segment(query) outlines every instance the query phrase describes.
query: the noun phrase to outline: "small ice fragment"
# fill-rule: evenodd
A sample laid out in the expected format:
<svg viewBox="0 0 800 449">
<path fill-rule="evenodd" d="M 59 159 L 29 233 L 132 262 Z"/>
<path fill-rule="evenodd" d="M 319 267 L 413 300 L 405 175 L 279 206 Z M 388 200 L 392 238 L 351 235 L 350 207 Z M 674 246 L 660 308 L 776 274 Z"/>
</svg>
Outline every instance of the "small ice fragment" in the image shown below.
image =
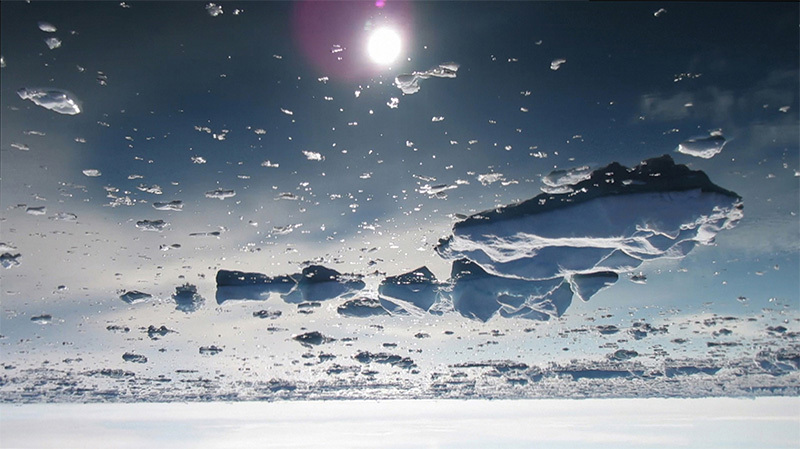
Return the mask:
<svg viewBox="0 0 800 449">
<path fill-rule="evenodd" d="M 679 144 L 676 151 L 680 153 L 702 158 L 709 159 L 720 153 L 727 142 L 720 132 L 712 132 L 710 136 L 706 137 L 690 139 Z"/>
<path fill-rule="evenodd" d="M 129 304 L 134 304 L 142 302 L 152 298 L 152 295 L 142 292 L 135 290 L 130 290 L 132 291 L 127 291 L 118 297 L 125 302 Z"/>
<path fill-rule="evenodd" d="M 147 363 L 148 359 L 143 355 L 126 352 L 127 353 L 124 353 L 122 357 L 124 361 L 134 363 L 140 363 L 142 364 Z"/>
<path fill-rule="evenodd" d="M 61 47 L 62 42 L 61 41 L 61 40 L 56 37 L 51 37 L 44 40 L 44 41 L 48 47 L 52 50 Z"/>
<path fill-rule="evenodd" d="M 267 160 L 266 160 L 261 163 L 262 168 L 263 167 L 274 168 L 278 168 L 280 164 L 276 163 L 272 163 L 271 161 Z"/>
<path fill-rule="evenodd" d="M 221 5 L 218 5 L 214 3 L 208 3 L 205 7 L 206 10 L 210 16 L 215 17 L 219 16 L 219 15 L 223 14 L 223 9 Z"/>
<path fill-rule="evenodd" d="M 191 313 L 196 311 L 204 304 L 205 299 L 197 293 L 197 286 L 187 283 L 186 284 L 176 287 L 176 292 L 172 297 L 176 304 L 176 310 L 177 310 L 187 313 Z"/>
<path fill-rule="evenodd" d="M 181 200 L 175 200 L 168 202 L 153 202 L 153 206 L 156 210 L 169 211 L 182 211 L 183 203 Z"/>
<path fill-rule="evenodd" d="M 81 110 L 79 103 L 73 95 L 66 91 L 57 89 L 43 88 L 22 88 L 17 91 L 18 96 L 24 100 L 29 99 L 37 105 L 61 114 L 72 115 L 79 114 Z"/>
<path fill-rule="evenodd" d="M 0 68 L 4 68 L 6 67 L 6 63 L 4 58 L 1 54 L 0 57 Z"/>
<path fill-rule="evenodd" d="M 77 215 L 73 213 L 63 212 L 59 212 L 54 215 L 48 218 L 52 219 L 50 220 L 63 221 L 76 221 L 78 217 L 77 216 Z"/>
<path fill-rule="evenodd" d="M 43 325 L 48 324 L 52 321 L 52 316 L 48 314 L 41 314 L 43 315 L 34 316 L 30 319 L 32 322 Z"/>
<path fill-rule="evenodd" d="M 546 186 L 541 188 L 543 192 L 556 194 L 573 192 L 572 186 L 591 177 L 592 171 L 591 167 L 587 166 L 583 166 L 566 170 L 555 170 L 542 178 L 542 182 Z"/>
<path fill-rule="evenodd" d="M 34 215 L 45 215 L 46 213 L 46 206 L 39 206 L 35 207 L 27 207 L 26 212 L 27 214 Z"/>
<path fill-rule="evenodd" d="M 550 69 L 554 71 L 559 70 L 562 64 L 567 63 L 566 59 L 561 58 L 563 59 L 557 59 L 552 61 L 550 67 Z"/>
<path fill-rule="evenodd" d="M 301 198 L 297 195 L 293 193 L 289 192 L 283 192 L 278 195 L 275 199 L 278 200 L 291 200 L 295 201 L 300 199 Z"/>
<path fill-rule="evenodd" d="M 280 107 L 281 112 L 282 112 L 287 115 L 291 116 L 293 115 L 293 111 L 287 109 L 281 108 Z"/>
<path fill-rule="evenodd" d="M 94 169 L 86 169 L 81 172 L 86 176 L 89 177 L 97 177 L 101 176 L 101 174 L 100 170 Z"/>
<path fill-rule="evenodd" d="M 57 31 L 57 28 L 53 25 L 48 22 L 43 21 L 39 21 L 41 22 L 38 22 L 38 26 L 41 31 L 52 33 Z"/>
<path fill-rule="evenodd" d="M 420 81 L 431 77 L 446 78 L 456 78 L 459 65 L 453 62 L 441 63 L 437 67 L 421 72 L 414 72 L 410 74 L 400 74 L 395 79 L 395 85 L 402 90 L 404 94 L 413 94 L 419 91 L 420 87 L 419 85 Z"/>
<path fill-rule="evenodd" d="M 9 145 L 13 148 L 22 151 L 29 151 L 30 149 L 30 147 L 28 145 L 14 142 Z"/>
<path fill-rule="evenodd" d="M 216 198 L 222 200 L 235 196 L 236 192 L 234 190 L 230 190 L 218 188 L 214 190 L 206 192 L 205 195 L 208 198 Z"/>
<path fill-rule="evenodd" d="M 149 231 L 160 232 L 170 224 L 162 220 L 141 220 L 136 222 L 136 227 L 141 229 L 144 231 Z"/>
<path fill-rule="evenodd" d="M 4 252 L 13 251 L 17 249 L 17 248 L 12 245 L 2 242 L 0 242 L 0 251 Z"/>
<path fill-rule="evenodd" d="M 786 105 L 779 108 L 779 111 L 783 113 L 787 113 L 790 109 L 790 106 Z"/>
<path fill-rule="evenodd" d="M 282 312 L 278 310 L 272 311 L 274 310 L 260 310 L 253 313 L 253 317 L 264 319 L 275 319 L 281 316 Z"/>
<path fill-rule="evenodd" d="M 667 12 L 667 10 L 663 8 L 661 8 L 654 12 L 654 16 L 656 17 L 660 17 L 661 16 Z"/>
<path fill-rule="evenodd" d="M 320 153 L 316 152 L 309 151 L 303 150 L 302 152 L 308 160 L 317 161 L 321 161 L 325 159 Z"/>
<path fill-rule="evenodd" d="M 199 156 L 193 156 L 192 155 L 191 160 L 194 164 L 205 164 L 207 161 L 203 157 Z"/>
<path fill-rule="evenodd" d="M 444 120 L 445 118 L 442 116 L 435 116 L 430 120 L 433 122 L 440 122 Z"/>
<path fill-rule="evenodd" d="M 634 283 L 641 284 L 646 284 L 647 282 L 647 277 L 644 273 L 640 272 L 635 274 L 630 275 L 630 281 Z"/>
<path fill-rule="evenodd" d="M 224 350 L 214 345 L 210 345 L 212 346 L 203 346 L 199 348 L 199 353 L 203 355 L 215 355 Z"/>
<path fill-rule="evenodd" d="M 155 184 L 151 186 L 147 186 L 146 184 L 141 184 L 136 188 L 139 190 L 148 193 L 159 195 L 163 194 L 163 192 L 160 186 Z"/>
<path fill-rule="evenodd" d="M 503 174 L 499 173 L 491 173 L 487 174 L 481 174 L 477 176 L 478 181 L 484 186 L 489 185 L 502 179 L 503 179 Z"/>
<path fill-rule="evenodd" d="M 398 108 L 399 104 L 399 99 L 395 97 L 391 97 L 389 102 L 386 103 L 388 107 L 393 109 Z"/>
<path fill-rule="evenodd" d="M 12 254 L 8 252 L 4 252 L 0 257 L 0 266 L 1 266 L 7 269 L 20 265 L 19 259 L 22 255 L 18 253 L 16 254 Z"/>
</svg>

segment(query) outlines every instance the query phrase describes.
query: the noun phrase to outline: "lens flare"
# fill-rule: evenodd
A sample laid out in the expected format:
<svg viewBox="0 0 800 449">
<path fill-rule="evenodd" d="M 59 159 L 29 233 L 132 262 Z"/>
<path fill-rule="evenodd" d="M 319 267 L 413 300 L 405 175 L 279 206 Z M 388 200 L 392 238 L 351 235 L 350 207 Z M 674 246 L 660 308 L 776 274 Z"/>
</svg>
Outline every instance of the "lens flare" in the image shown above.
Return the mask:
<svg viewBox="0 0 800 449">
<path fill-rule="evenodd" d="M 369 56 L 373 62 L 382 65 L 390 64 L 397 58 L 400 53 L 402 45 L 400 35 L 394 30 L 387 28 L 379 28 L 370 35 L 367 48 Z"/>
</svg>

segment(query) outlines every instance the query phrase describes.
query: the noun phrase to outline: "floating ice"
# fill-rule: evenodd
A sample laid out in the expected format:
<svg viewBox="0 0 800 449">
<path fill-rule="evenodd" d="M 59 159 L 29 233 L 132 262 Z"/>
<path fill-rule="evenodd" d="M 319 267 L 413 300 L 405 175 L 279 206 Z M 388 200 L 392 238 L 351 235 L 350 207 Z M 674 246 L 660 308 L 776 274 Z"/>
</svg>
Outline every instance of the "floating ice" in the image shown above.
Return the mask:
<svg viewBox="0 0 800 449">
<path fill-rule="evenodd" d="M 727 142 L 723 135 L 718 132 L 712 132 L 710 136 L 706 137 L 690 139 L 679 144 L 676 151 L 680 153 L 702 158 L 709 159 L 720 153 Z"/>
<path fill-rule="evenodd" d="M 445 199 L 447 198 L 446 191 L 457 188 L 459 185 L 441 184 L 432 186 L 428 184 L 425 184 L 418 189 L 419 192 L 427 195 L 432 198 Z"/>
<path fill-rule="evenodd" d="M 169 329 L 163 325 L 159 327 L 155 327 L 154 325 L 149 325 L 146 331 L 149 338 L 153 340 L 157 340 L 160 338 L 165 336 L 170 333 L 175 333 L 176 331 Z"/>
<path fill-rule="evenodd" d="M 204 164 L 207 162 L 206 159 L 201 156 L 192 156 L 191 159 L 192 163 L 197 164 Z"/>
<path fill-rule="evenodd" d="M 43 21 L 39 21 L 41 22 L 38 22 L 38 26 L 41 31 L 52 33 L 57 31 L 57 28 L 53 25 L 51 23 Z"/>
<path fill-rule="evenodd" d="M 124 353 L 122 357 L 125 362 L 138 363 L 142 364 L 147 363 L 148 359 L 143 355 L 126 352 L 127 353 Z"/>
<path fill-rule="evenodd" d="M 215 355 L 223 351 L 223 349 L 213 345 L 209 346 L 201 346 L 199 349 L 199 353 L 203 355 Z"/>
<path fill-rule="evenodd" d="M 592 171 L 589 166 L 584 166 L 565 170 L 555 170 L 542 178 L 542 182 L 546 186 L 541 188 L 542 191 L 553 194 L 568 193 L 574 191 L 572 186 L 591 177 Z"/>
<path fill-rule="evenodd" d="M 328 337 L 324 335 L 318 331 L 312 331 L 301 334 L 293 336 L 292 339 L 298 342 L 307 347 L 311 347 L 311 345 L 315 345 L 315 346 L 330 342 L 335 341 L 335 339 Z"/>
<path fill-rule="evenodd" d="M 61 47 L 62 42 L 61 41 L 61 40 L 56 37 L 49 37 L 44 40 L 49 49 L 53 50 L 54 49 Z"/>
<path fill-rule="evenodd" d="M 156 210 L 169 211 L 182 211 L 183 206 L 183 202 L 180 200 L 174 200 L 169 202 L 153 202 L 153 206 Z"/>
<path fill-rule="evenodd" d="M 477 176 L 478 181 L 485 186 L 494 183 L 503 179 L 503 173 L 489 173 L 487 174 L 481 174 Z"/>
<path fill-rule="evenodd" d="M 13 148 L 22 151 L 28 151 L 31 149 L 28 145 L 20 143 L 14 142 L 13 142 L 9 145 Z"/>
<path fill-rule="evenodd" d="M 592 172 L 590 178 L 575 184 L 571 194 L 543 194 L 518 204 L 479 213 L 455 224 L 453 236 L 440 242 L 436 249 L 441 256 L 455 261 L 453 301 L 457 310 L 467 308 L 476 318 L 485 319 L 501 308 L 497 303 L 510 306 L 499 297 L 508 298 L 506 282 L 519 289 L 532 288 L 527 285 L 519 286 L 515 283 L 523 280 L 547 282 L 540 292 L 560 286 L 587 300 L 600 289 L 615 282 L 620 272 L 631 270 L 644 260 L 659 258 L 681 258 L 697 244 L 710 244 L 720 230 L 733 227 L 743 215 L 739 195 L 714 185 L 703 172 L 689 170 L 685 165 L 676 165 L 668 155 L 642 162 L 639 166 L 629 169 L 615 163 Z M 476 288 L 465 289 L 466 297 L 459 297 L 459 279 L 474 279 L 478 270 L 483 273 L 477 279 L 489 276 L 496 277 L 483 288 L 486 299 L 474 299 Z M 455 264 L 468 265 L 469 276 L 459 273 Z M 539 296 L 519 293 L 526 305 Z M 514 315 L 505 308 L 504 315 Z"/>
<path fill-rule="evenodd" d="M 125 302 L 129 304 L 134 304 L 138 303 L 143 302 L 153 297 L 151 296 L 153 295 L 135 290 L 131 290 L 121 294 L 119 298 Z"/>
<path fill-rule="evenodd" d="M 308 151 L 304 150 L 305 151 L 301 151 L 308 160 L 316 161 L 320 161 L 324 160 L 324 156 L 317 152 Z"/>
<path fill-rule="evenodd" d="M 312 265 L 304 268 L 298 278 L 297 285 L 294 290 L 283 296 L 284 301 L 292 303 L 299 303 L 305 301 L 321 301 L 352 296 L 365 287 L 365 284 L 359 275 L 343 274 L 335 270 L 318 265 Z"/>
<path fill-rule="evenodd" d="M 26 213 L 32 215 L 45 215 L 46 213 L 46 206 L 39 206 L 35 207 L 31 206 L 26 208 Z"/>
<path fill-rule="evenodd" d="M 263 167 L 272 168 L 279 168 L 279 164 L 277 163 L 272 163 L 271 161 L 267 160 L 266 160 L 261 163 L 262 168 Z"/>
<path fill-rule="evenodd" d="M 223 9 L 221 5 L 218 5 L 214 3 L 208 3 L 205 7 L 206 10 L 209 15 L 213 17 L 216 17 L 222 14 L 223 14 Z"/>
<path fill-rule="evenodd" d="M 62 221 L 77 221 L 77 215 L 73 213 L 63 212 L 59 212 L 54 215 L 49 217 L 51 220 Z"/>
<path fill-rule="evenodd" d="M 19 259 L 22 255 L 18 253 L 17 254 L 13 254 L 9 252 L 6 252 L 0 255 L 0 266 L 1 266 L 7 269 L 20 265 Z"/>
<path fill-rule="evenodd" d="M 216 198 L 222 200 L 235 196 L 236 192 L 233 190 L 228 190 L 219 188 L 214 190 L 206 192 L 205 195 L 208 198 Z"/>
<path fill-rule="evenodd" d="M 410 358 L 388 353 L 374 353 L 367 351 L 361 351 L 353 356 L 354 359 L 363 364 L 375 363 L 391 365 L 406 369 L 416 368 L 415 362 Z"/>
<path fill-rule="evenodd" d="M 297 283 L 294 277 L 290 276 L 282 276 L 272 277 L 259 273 L 250 273 L 237 271 L 219 270 L 216 275 L 216 281 L 217 287 L 216 300 L 220 304 L 228 300 L 266 300 L 272 292 L 283 294 L 288 293 L 294 289 Z"/>
<path fill-rule="evenodd" d="M 86 176 L 89 177 L 98 177 L 102 175 L 101 171 L 96 169 L 86 169 L 81 172 Z"/>
<path fill-rule="evenodd" d="M 148 193 L 159 195 L 163 194 L 162 188 L 158 185 L 155 184 L 151 186 L 149 186 L 145 184 L 141 184 L 137 186 L 138 191 L 139 190 Z"/>
<path fill-rule="evenodd" d="M 145 231 L 151 231 L 160 232 L 166 227 L 170 224 L 160 219 L 158 220 L 141 220 L 136 222 L 136 227 Z"/>
<path fill-rule="evenodd" d="M 191 284 L 187 283 L 186 284 L 176 287 L 176 292 L 172 297 L 176 304 L 176 310 L 177 310 L 187 313 L 191 313 L 197 311 L 202 306 L 205 301 L 205 299 L 197 293 L 197 287 Z"/>
<path fill-rule="evenodd" d="M 413 305 L 413 307 L 426 312 L 430 310 L 439 297 L 440 285 L 433 274 L 427 267 L 423 266 L 411 272 L 383 279 L 379 286 L 379 291 L 381 304 L 390 311 L 396 311 L 399 307 L 408 311 L 408 305 Z"/>
<path fill-rule="evenodd" d="M 337 308 L 337 313 L 344 316 L 353 317 L 369 317 L 388 314 L 387 310 L 382 307 L 381 303 L 378 299 L 370 298 L 355 298 L 346 301 Z"/>
<path fill-rule="evenodd" d="M 47 88 L 22 88 L 17 91 L 18 96 L 24 100 L 29 99 L 37 105 L 61 114 L 74 115 L 81 113 L 81 108 L 78 100 L 69 92 L 57 89 Z"/>
<path fill-rule="evenodd" d="M 1 54 L 0 57 L 0 68 L 4 68 L 6 67 L 6 63 L 4 58 Z"/>
<path fill-rule="evenodd" d="M 661 16 L 667 12 L 667 10 L 663 8 L 661 8 L 654 12 L 654 16 L 656 17 L 660 17 Z"/>
<path fill-rule="evenodd" d="M 436 67 L 422 72 L 414 72 L 410 74 L 400 74 L 395 79 L 395 85 L 402 90 L 404 94 L 414 94 L 420 90 L 419 81 L 433 77 L 442 78 L 456 78 L 459 65 L 455 63 L 449 62 L 440 64 Z"/>
<path fill-rule="evenodd" d="M 563 59 L 556 59 L 552 61 L 550 65 L 550 69 L 554 71 L 559 70 L 559 69 L 563 64 L 567 62 L 566 59 L 561 58 Z"/>
<path fill-rule="evenodd" d="M 190 233 L 189 236 L 192 237 L 214 237 L 219 238 L 220 234 L 221 236 L 221 231 L 212 231 L 208 232 L 202 232 Z"/>
<path fill-rule="evenodd" d="M 30 320 L 35 323 L 43 325 L 45 324 L 49 324 L 52 320 L 52 316 L 48 314 L 42 314 L 44 315 L 32 316 Z"/>
</svg>

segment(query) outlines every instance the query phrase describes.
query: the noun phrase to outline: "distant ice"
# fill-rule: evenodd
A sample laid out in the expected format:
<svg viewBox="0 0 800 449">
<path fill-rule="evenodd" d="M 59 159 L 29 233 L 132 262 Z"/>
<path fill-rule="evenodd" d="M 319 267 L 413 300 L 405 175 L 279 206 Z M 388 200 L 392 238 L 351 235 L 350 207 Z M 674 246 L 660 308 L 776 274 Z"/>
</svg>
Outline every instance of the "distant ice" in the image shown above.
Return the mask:
<svg viewBox="0 0 800 449">
<path fill-rule="evenodd" d="M 192 156 L 191 159 L 192 163 L 197 164 L 204 164 L 207 162 L 206 159 L 201 156 Z"/>
<path fill-rule="evenodd" d="M 30 206 L 26 208 L 26 213 L 32 215 L 45 215 L 46 213 L 46 206 Z"/>
<path fill-rule="evenodd" d="M 158 220 L 141 220 L 136 222 L 136 227 L 145 231 L 151 231 L 160 232 L 166 227 L 170 224 L 160 219 Z"/>
<path fill-rule="evenodd" d="M 30 320 L 35 323 L 43 325 L 45 324 L 49 324 L 52 320 L 52 316 L 48 314 L 42 314 L 44 315 L 32 316 Z"/>
<path fill-rule="evenodd" d="M 86 176 L 89 177 L 98 177 L 102 175 L 101 171 L 96 169 L 86 169 L 81 172 Z"/>
<path fill-rule="evenodd" d="M 13 148 L 22 151 L 29 151 L 30 147 L 28 145 L 21 143 L 13 142 L 9 145 Z"/>
<path fill-rule="evenodd" d="M 122 357 L 125 362 L 138 363 L 143 364 L 148 362 L 148 360 L 146 356 L 138 354 L 127 352 L 125 353 L 124 353 Z"/>
<path fill-rule="evenodd" d="M 723 135 L 718 132 L 712 132 L 710 136 L 706 137 L 690 139 L 679 144 L 676 151 L 680 153 L 702 158 L 709 159 L 720 153 L 727 142 Z"/>
<path fill-rule="evenodd" d="M 660 17 L 661 16 L 667 12 L 667 10 L 663 8 L 661 8 L 654 12 L 654 16 L 656 17 Z"/>
<path fill-rule="evenodd" d="M 137 186 L 137 190 L 139 190 L 148 193 L 159 195 L 163 194 L 162 188 L 159 185 L 155 184 L 151 185 L 153 186 L 149 186 L 145 184 L 140 184 Z"/>
<path fill-rule="evenodd" d="M 228 190 L 219 188 L 214 190 L 206 192 L 205 195 L 208 198 L 214 198 L 222 200 L 235 196 L 236 192 L 233 190 Z"/>
<path fill-rule="evenodd" d="M 57 31 L 57 28 L 53 25 L 51 23 L 43 21 L 39 21 L 41 22 L 38 22 L 38 26 L 41 31 L 52 33 Z"/>
<path fill-rule="evenodd" d="M 52 50 L 61 47 L 62 43 L 62 42 L 59 38 L 55 37 L 49 37 L 44 40 L 44 41 L 50 50 Z"/>
<path fill-rule="evenodd" d="M 410 74 L 400 74 L 395 79 L 395 85 L 405 94 L 414 94 L 420 90 L 420 81 L 433 77 L 442 78 L 456 78 L 457 72 L 459 68 L 458 64 L 451 62 L 439 64 L 437 67 L 424 71 L 420 72 L 415 71 Z"/>
<path fill-rule="evenodd" d="M 78 101 L 70 92 L 62 90 L 49 88 L 45 89 L 39 88 L 22 88 L 17 91 L 18 96 L 24 100 L 29 99 L 37 105 L 61 114 L 72 115 L 78 114 L 82 111 Z"/>
<path fill-rule="evenodd" d="M 563 59 L 556 59 L 552 61 L 550 65 L 550 69 L 554 71 L 559 70 L 561 66 L 562 65 L 567 62 L 567 60 L 562 58 Z"/>
<path fill-rule="evenodd" d="M 77 215 L 73 213 L 63 212 L 59 212 L 49 217 L 51 220 L 62 221 L 77 221 Z"/>
<path fill-rule="evenodd" d="M 543 192 L 555 194 L 568 193 L 574 191 L 572 186 L 589 178 L 592 174 L 592 170 L 588 165 L 565 170 L 555 170 L 542 178 L 542 183 L 546 186 L 541 188 Z"/>
<path fill-rule="evenodd" d="M 337 313 L 344 316 L 353 317 L 369 317 L 381 315 L 388 315 L 388 311 L 382 307 L 381 303 L 378 299 L 372 298 L 355 298 L 346 301 L 337 308 Z"/>
<path fill-rule="evenodd" d="M 489 173 L 487 174 L 481 174 L 477 176 L 478 181 L 485 186 L 494 183 L 503 179 L 503 173 Z"/>
<path fill-rule="evenodd" d="M 214 3 L 208 3 L 205 7 L 206 10 L 209 15 L 213 17 L 216 17 L 222 14 L 223 14 L 223 9 L 221 5 L 218 5 Z"/>
<path fill-rule="evenodd" d="M 174 200 L 169 202 L 153 202 L 153 206 L 156 210 L 169 211 L 182 211 L 183 206 L 183 202 L 180 200 Z"/>
<path fill-rule="evenodd" d="M 204 304 L 205 299 L 197 293 L 197 286 L 187 283 L 186 284 L 176 287 L 176 291 L 171 298 L 175 301 L 177 310 L 187 313 L 191 313 L 196 311 Z"/>
<path fill-rule="evenodd" d="M 325 159 L 320 153 L 316 152 L 308 151 L 304 150 L 303 152 L 302 150 L 303 155 L 309 160 L 316 161 L 321 161 Z"/>
<path fill-rule="evenodd" d="M 0 266 L 1 266 L 7 269 L 20 265 L 19 260 L 22 254 L 16 253 L 18 254 L 13 254 L 9 252 L 5 252 L 0 255 Z"/>
<path fill-rule="evenodd" d="M 120 295 L 120 299 L 129 304 L 134 304 L 146 301 L 153 297 L 150 294 L 134 290 L 124 292 Z"/>
</svg>

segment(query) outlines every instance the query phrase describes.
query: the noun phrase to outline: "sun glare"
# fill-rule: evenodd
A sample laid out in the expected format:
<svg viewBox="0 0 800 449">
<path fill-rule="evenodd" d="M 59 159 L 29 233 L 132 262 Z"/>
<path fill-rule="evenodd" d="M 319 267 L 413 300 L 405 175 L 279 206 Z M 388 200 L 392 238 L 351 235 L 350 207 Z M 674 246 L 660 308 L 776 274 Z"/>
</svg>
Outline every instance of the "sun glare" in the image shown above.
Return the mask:
<svg viewBox="0 0 800 449">
<path fill-rule="evenodd" d="M 367 48 L 369 56 L 373 62 L 383 65 L 392 63 L 399 55 L 401 48 L 401 39 L 399 34 L 394 30 L 387 28 L 379 28 L 370 35 Z"/>
</svg>

